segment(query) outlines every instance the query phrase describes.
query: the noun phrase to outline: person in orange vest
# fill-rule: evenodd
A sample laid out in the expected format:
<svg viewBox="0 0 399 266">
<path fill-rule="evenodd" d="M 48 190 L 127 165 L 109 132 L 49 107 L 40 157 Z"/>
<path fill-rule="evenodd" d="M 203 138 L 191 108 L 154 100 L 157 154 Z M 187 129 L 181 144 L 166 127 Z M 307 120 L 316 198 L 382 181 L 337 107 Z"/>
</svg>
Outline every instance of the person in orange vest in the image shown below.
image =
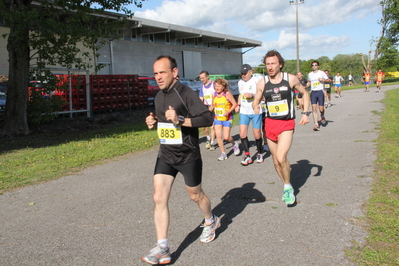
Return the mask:
<svg viewBox="0 0 399 266">
<path fill-rule="evenodd" d="M 369 87 L 371 80 L 371 75 L 369 71 L 368 70 L 364 73 L 363 77 L 365 88 L 365 92 L 369 92 Z"/>
<path fill-rule="evenodd" d="M 378 72 L 376 72 L 375 76 L 377 88 L 379 90 L 376 92 L 380 92 L 381 90 L 381 84 L 385 76 L 384 71 L 383 73 L 381 69 L 380 68 Z"/>
</svg>

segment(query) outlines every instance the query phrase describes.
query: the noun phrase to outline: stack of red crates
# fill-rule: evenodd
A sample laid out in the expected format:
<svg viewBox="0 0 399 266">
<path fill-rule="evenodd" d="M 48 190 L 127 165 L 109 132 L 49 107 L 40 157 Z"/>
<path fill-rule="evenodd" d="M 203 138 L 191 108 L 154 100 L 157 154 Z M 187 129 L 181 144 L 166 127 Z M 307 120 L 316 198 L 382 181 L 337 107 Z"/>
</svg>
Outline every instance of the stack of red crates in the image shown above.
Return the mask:
<svg viewBox="0 0 399 266">
<path fill-rule="evenodd" d="M 71 75 L 72 105 L 72 110 L 83 110 L 87 109 L 87 101 L 86 84 L 84 75 Z M 58 79 L 58 85 L 57 83 L 59 89 L 55 90 L 53 94 L 62 98 L 67 103 L 63 107 L 64 111 L 70 110 L 70 106 L 69 99 L 70 99 L 69 92 L 70 87 L 69 86 L 69 75 L 56 75 Z"/>
<path fill-rule="evenodd" d="M 144 107 L 148 105 L 148 87 L 143 88 L 144 85 L 139 83 L 138 75 L 91 75 L 90 78 L 92 98 L 92 107 L 94 112 L 99 111 L 121 110 L 130 108 L 131 107 Z"/>
<path fill-rule="evenodd" d="M 148 80 L 139 80 L 137 75 L 90 75 L 91 96 L 92 110 L 95 112 L 127 109 L 132 108 L 139 108 L 148 106 Z M 71 82 L 72 110 L 87 110 L 87 105 L 86 80 L 86 75 L 71 75 Z M 67 111 L 70 110 L 69 77 L 68 75 L 56 75 L 58 79 L 58 89 L 54 91 L 52 95 L 60 96 L 66 103 L 63 107 L 63 111 Z"/>
<path fill-rule="evenodd" d="M 138 85 L 136 90 L 135 93 L 137 101 L 136 104 L 138 104 L 138 107 L 147 106 L 148 106 L 148 80 L 146 80 L 138 79 Z"/>
</svg>

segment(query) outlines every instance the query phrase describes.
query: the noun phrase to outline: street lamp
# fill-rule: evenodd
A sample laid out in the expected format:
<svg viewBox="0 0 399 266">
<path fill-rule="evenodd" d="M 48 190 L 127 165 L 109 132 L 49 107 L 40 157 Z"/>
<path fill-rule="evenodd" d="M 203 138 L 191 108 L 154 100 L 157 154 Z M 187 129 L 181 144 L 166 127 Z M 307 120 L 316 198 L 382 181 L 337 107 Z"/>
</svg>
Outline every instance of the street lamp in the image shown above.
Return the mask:
<svg viewBox="0 0 399 266">
<path fill-rule="evenodd" d="M 297 72 L 301 71 L 300 70 L 299 63 L 299 41 L 298 24 L 298 5 L 300 4 L 304 4 L 304 0 L 290 0 L 290 5 L 296 5 L 296 46 L 297 64 Z"/>
</svg>

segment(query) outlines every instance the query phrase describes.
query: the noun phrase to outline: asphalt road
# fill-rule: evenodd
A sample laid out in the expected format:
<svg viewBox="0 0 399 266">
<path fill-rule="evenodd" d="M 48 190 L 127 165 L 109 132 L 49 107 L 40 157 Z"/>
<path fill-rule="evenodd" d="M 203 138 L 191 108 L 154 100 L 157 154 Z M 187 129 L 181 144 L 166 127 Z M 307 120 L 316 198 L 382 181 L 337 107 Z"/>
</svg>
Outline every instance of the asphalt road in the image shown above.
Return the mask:
<svg viewBox="0 0 399 266">
<path fill-rule="evenodd" d="M 176 179 L 170 201 L 171 216 L 170 243 L 174 265 L 350 265 L 344 254 L 355 242 L 362 243 L 367 234 L 362 227 L 364 213 L 361 206 L 369 199 L 372 182 L 373 162 L 376 158 L 375 138 L 377 138 L 379 117 L 372 112 L 383 110 L 382 100 L 385 93 L 376 93 L 376 88 L 367 93 L 362 90 L 344 91 L 340 99 L 332 98 L 333 106 L 326 110 L 327 122 L 318 133 L 312 130 L 313 123 L 303 126 L 297 125 L 293 143 L 288 157 L 291 164 L 292 182 L 297 194 L 297 205 L 289 209 L 281 200 L 283 186 L 276 173 L 269 154 L 263 164 L 255 163 L 246 167 L 240 165 L 241 156 L 234 156 L 231 145 L 226 146 L 230 157 L 225 161 L 217 161 L 221 150 L 210 151 L 201 146 L 204 163 L 203 188 L 212 201 L 214 213 L 223 217 L 216 241 L 204 245 L 198 239 L 201 232 L 199 226 L 203 218 L 199 209 L 187 196 L 181 174 Z M 152 174 L 157 151 L 155 147 L 150 150 L 130 157 L 90 168 L 74 175 L 0 195 L 0 265 L 97 265 L 144 265 L 140 258 L 148 253 L 156 242 L 153 220 L 152 185 Z M 232 136 L 238 140 L 238 127 L 234 127 Z M 254 156 L 253 137 L 250 133 L 251 151 Z M 382 87 L 384 91 L 394 87 Z"/>
</svg>

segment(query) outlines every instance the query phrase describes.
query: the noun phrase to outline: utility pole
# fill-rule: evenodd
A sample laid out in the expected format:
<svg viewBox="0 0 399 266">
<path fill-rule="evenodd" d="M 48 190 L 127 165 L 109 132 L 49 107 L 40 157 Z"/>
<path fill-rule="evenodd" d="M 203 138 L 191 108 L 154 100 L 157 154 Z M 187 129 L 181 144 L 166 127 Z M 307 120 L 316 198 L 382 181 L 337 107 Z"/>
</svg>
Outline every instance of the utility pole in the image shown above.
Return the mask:
<svg viewBox="0 0 399 266">
<path fill-rule="evenodd" d="M 297 65 L 297 72 L 301 71 L 300 70 L 299 61 L 299 41 L 298 24 L 298 5 L 300 4 L 304 4 L 304 0 L 290 0 L 290 5 L 296 5 L 296 47 Z"/>
</svg>

